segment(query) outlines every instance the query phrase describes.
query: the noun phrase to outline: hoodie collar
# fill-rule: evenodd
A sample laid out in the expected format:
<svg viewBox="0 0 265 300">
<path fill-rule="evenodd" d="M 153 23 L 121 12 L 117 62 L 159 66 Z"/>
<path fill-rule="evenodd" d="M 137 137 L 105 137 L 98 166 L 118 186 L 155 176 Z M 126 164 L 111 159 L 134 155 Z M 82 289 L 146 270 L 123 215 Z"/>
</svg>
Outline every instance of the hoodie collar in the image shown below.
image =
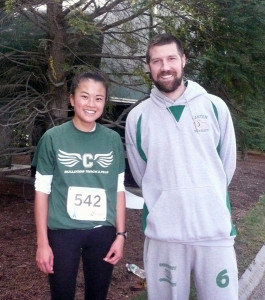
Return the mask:
<svg viewBox="0 0 265 300">
<path fill-rule="evenodd" d="M 193 81 L 189 80 L 185 82 L 186 87 L 187 87 L 182 95 L 177 99 L 174 102 L 159 91 L 156 87 L 151 90 L 151 92 L 150 97 L 153 102 L 161 108 L 165 109 L 170 106 L 175 105 L 184 105 L 188 102 L 201 95 L 207 93 L 206 90 L 197 83 Z"/>
</svg>

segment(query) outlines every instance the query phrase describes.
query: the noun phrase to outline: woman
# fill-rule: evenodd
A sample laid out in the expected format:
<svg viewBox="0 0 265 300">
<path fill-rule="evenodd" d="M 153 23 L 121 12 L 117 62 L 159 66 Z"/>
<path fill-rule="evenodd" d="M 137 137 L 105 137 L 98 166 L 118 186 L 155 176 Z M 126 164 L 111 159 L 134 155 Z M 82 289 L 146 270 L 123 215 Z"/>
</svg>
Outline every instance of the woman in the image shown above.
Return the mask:
<svg viewBox="0 0 265 300">
<path fill-rule="evenodd" d="M 74 299 L 77 273 L 80 259 L 82 257 L 85 286 L 85 299 L 106 299 L 107 293 L 111 278 L 113 267 L 123 256 L 123 249 L 126 236 L 125 226 L 124 161 L 124 151 L 120 136 L 115 132 L 97 123 L 96 120 L 102 115 L 107 97 L 107 84 L 103 77 L 96 73 L 88 72 L 74 77 L 70 92 L 70 102 L 74 109 L 74 116 L 72 120 L 49 130 L 45 133 L 39 143 L 34 157 L 33 164 L 36 168 L 35 193 L 35 215 L 37 234 L 37 246 L 36 261 L 40 270 L 49 275 L 49 279 L 51 291 L 51 299 Z"/>
</svg>

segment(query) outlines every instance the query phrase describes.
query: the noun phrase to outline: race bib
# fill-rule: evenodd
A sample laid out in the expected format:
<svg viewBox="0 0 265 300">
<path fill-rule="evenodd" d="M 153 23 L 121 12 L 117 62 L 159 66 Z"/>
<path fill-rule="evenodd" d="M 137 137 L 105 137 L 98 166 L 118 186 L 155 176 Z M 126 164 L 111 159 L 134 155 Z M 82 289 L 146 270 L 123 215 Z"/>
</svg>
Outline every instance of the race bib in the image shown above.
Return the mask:
<svg viewBox="0 0 265 300">
<path fill-rule="evenodd" d="M 77 187 L 72 186 L 68 188 L 67 203 L 67 211 L 69 215 L 72 219 L 80 220 L 93 221 L 105 221 L 107 214 L 107 204 L 106 193 L 104 189 L 95 188 Z"/>
</svg>

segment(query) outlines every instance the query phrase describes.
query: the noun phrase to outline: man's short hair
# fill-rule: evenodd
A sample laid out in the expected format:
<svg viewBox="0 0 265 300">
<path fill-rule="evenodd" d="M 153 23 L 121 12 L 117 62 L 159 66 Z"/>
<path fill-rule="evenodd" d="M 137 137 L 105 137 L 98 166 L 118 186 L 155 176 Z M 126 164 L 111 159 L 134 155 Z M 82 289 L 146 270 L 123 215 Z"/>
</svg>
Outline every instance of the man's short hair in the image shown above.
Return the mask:
<svg viewBox="0 0 265 300">
<path fill-rule="evenodd" d="M 148 45 L 146 53 L 146 61 L 148 65 L 150 62 L 150 49 L 151 49 L 156 46 L 161 46 L 174 43 L 175 44 L 176 44 L 179 54 L 182 56 L 184 55 L 184 50 L 182 44 L 180 40 L 174 36 L 170 34 L 164 33 L 166 34 L 161 34 L 157 35 L 153 38 L 151 40 Z"/>
</svg>

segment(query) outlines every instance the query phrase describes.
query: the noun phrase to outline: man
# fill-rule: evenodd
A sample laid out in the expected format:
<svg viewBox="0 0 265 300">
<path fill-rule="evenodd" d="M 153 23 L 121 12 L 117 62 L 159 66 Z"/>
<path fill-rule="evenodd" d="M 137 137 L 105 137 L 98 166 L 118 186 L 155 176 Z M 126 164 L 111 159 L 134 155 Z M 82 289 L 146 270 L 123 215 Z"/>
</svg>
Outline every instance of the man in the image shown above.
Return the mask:
<svg viewBox="0 0 265 300">
<path fill-rule="evenodd" d="M 189 300 L 190 284 L 190 274 L 193 273 L 198 299 L 209 300 L 238 300 L 238 288 L 237 267 L 234 246 L 235 230 L 232 223 L 228 193 L 228 186 L 234 173 L 236 164 L 236 147 L 234 129 L 229 111 L 223 100 L 206 92 L 199 84 L 189 80 L 184 83 L 183 74 L 186 61 L 181 42 L 171 35 L 163 34 L 155 37 L 148 46 L 146 55 L 147 67 L 156 87 L 152 89 L 150 98 L 136 106 L 128 115 L 126 127 L 126 139 L 127 153 L 131 170 L 137 184 L 141 187 L 145 202 L 144 211 L 145 240 L 144 251 L 144 266 L 147 278 L 148 300 Z"/>
</svg>

